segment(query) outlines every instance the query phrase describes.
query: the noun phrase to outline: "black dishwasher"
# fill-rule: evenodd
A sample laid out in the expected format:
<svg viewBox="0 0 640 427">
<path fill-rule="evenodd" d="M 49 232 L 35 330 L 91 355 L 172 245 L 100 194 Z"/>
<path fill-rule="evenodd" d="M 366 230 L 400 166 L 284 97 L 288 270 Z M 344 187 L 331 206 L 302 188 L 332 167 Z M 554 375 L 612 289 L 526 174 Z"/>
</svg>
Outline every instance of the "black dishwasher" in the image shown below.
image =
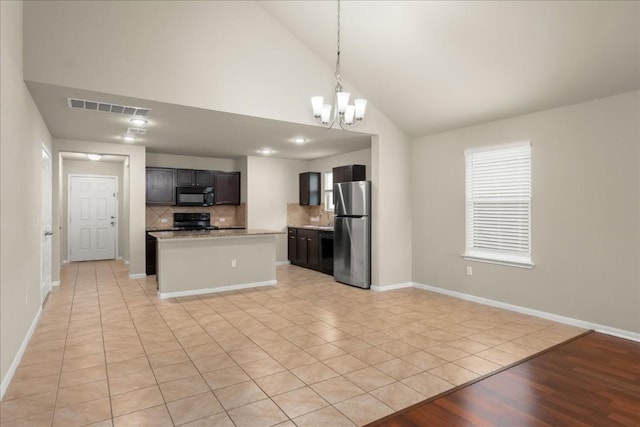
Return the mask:
<svg viewBox="0 0 640 427">
<path fill-rule="evenodd" d="M 319 233 L 320 247 L 320 265 L 321 271 L 329 275 L 333 275 L 333 251 L 334 231 L 322 231 Z"/>
</svg>

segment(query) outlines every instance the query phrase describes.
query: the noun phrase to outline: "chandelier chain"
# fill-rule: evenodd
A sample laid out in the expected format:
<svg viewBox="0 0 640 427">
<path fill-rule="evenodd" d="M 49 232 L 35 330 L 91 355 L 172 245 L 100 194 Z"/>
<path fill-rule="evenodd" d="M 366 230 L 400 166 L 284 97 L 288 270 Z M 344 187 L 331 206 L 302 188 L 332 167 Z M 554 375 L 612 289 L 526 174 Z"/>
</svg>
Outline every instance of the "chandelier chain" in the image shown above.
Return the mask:
<svg viewBox="0 0 640 427">
<path fill-rule="evenodd" d="M 337 3 L 337 55 L 335 75 L 337 82 L 337 86 L 341 91 L 342 85 L 340 70 L 340 32 L 340 0 L 338 0 Z"/>
</svg>

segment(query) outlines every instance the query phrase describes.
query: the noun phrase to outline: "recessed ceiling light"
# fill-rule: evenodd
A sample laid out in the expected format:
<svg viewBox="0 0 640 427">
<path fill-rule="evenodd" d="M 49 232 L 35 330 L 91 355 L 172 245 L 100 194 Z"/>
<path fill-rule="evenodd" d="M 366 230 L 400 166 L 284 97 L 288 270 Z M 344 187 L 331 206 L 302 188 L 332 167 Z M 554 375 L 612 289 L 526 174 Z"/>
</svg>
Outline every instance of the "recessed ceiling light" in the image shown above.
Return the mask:
<svg viewBox="0 0 640 427">
<path fill-rule="evenodd" d="M 87 157 L 91 160 L 96 161 L 101 159 L 102 157 L 102 155 L 98 154 L 88 154 Z"/>
<path fill-rule="evenodd" d="M 295 143 L 300 144 L 305 143 L 306 141 L 306 139 L 302 137 L 296 137 L 294 140 Z"/>
<path fill-rule="evenodd" d="M 136 138 L 130 135 L 125 135 L 123 138 L 125 141 L 132 142 L 136 140 Z"/>
<path fill-rule="evenodd" d="M 267 155 L 275 153 L 275 152 L 273 149 L 269 148 L 262 148 L 264 149 L 257 150 L 257 153 L 265 155 Z"/>
<path fill-rule="evenodd" d="M 130 119 L 130 122 L 138 126 L 142 126 L 147 124 L 148 122 L 147 120 L 140 118 L 132 118 L 134 119 Z"/>
</svg>

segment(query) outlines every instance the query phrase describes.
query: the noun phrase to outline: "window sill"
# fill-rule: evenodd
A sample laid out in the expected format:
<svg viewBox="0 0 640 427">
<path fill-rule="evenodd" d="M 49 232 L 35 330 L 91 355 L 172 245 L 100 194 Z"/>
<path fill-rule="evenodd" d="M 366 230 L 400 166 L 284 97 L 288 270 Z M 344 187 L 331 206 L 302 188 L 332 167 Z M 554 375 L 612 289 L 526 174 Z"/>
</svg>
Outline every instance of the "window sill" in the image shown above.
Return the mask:
<svg viewBox="0 0 640 427">
<path fill-rule="evenodd" d="M 535 264 L 530 259 L 522 257 L 513 257 L 482 253 L 466 253 L 461 255 L 465 260 L 470 261 L 480 262 L 527 269 L 532 269 Z"/>
</svg>

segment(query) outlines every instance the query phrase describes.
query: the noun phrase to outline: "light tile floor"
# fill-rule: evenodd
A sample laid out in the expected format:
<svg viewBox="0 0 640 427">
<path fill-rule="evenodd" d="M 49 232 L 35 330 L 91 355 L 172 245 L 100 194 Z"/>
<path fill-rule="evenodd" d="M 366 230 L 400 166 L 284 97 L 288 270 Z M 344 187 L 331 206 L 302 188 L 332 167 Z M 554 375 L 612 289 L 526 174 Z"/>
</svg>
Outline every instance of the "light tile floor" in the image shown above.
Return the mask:
<svg viewBox="0 0 640 427">
<path fill-rule="evenodd" d="M 114 261 L 66 264 L 61 271 L 61 286 L 52 291 L 43 309 L 39 324 L 0 406 L 1 426 L 238 426 L 342 426 L 363 425 L 582 333 L 582 329 L 416 289 L 404 289 L 379 293 L 335 283 L 330 276 L 293 266 L 277 267 L 278 286 L 161 301 L 156 297 L 155 278 L 129 280 L 125 265 Z"/>
</svg>

